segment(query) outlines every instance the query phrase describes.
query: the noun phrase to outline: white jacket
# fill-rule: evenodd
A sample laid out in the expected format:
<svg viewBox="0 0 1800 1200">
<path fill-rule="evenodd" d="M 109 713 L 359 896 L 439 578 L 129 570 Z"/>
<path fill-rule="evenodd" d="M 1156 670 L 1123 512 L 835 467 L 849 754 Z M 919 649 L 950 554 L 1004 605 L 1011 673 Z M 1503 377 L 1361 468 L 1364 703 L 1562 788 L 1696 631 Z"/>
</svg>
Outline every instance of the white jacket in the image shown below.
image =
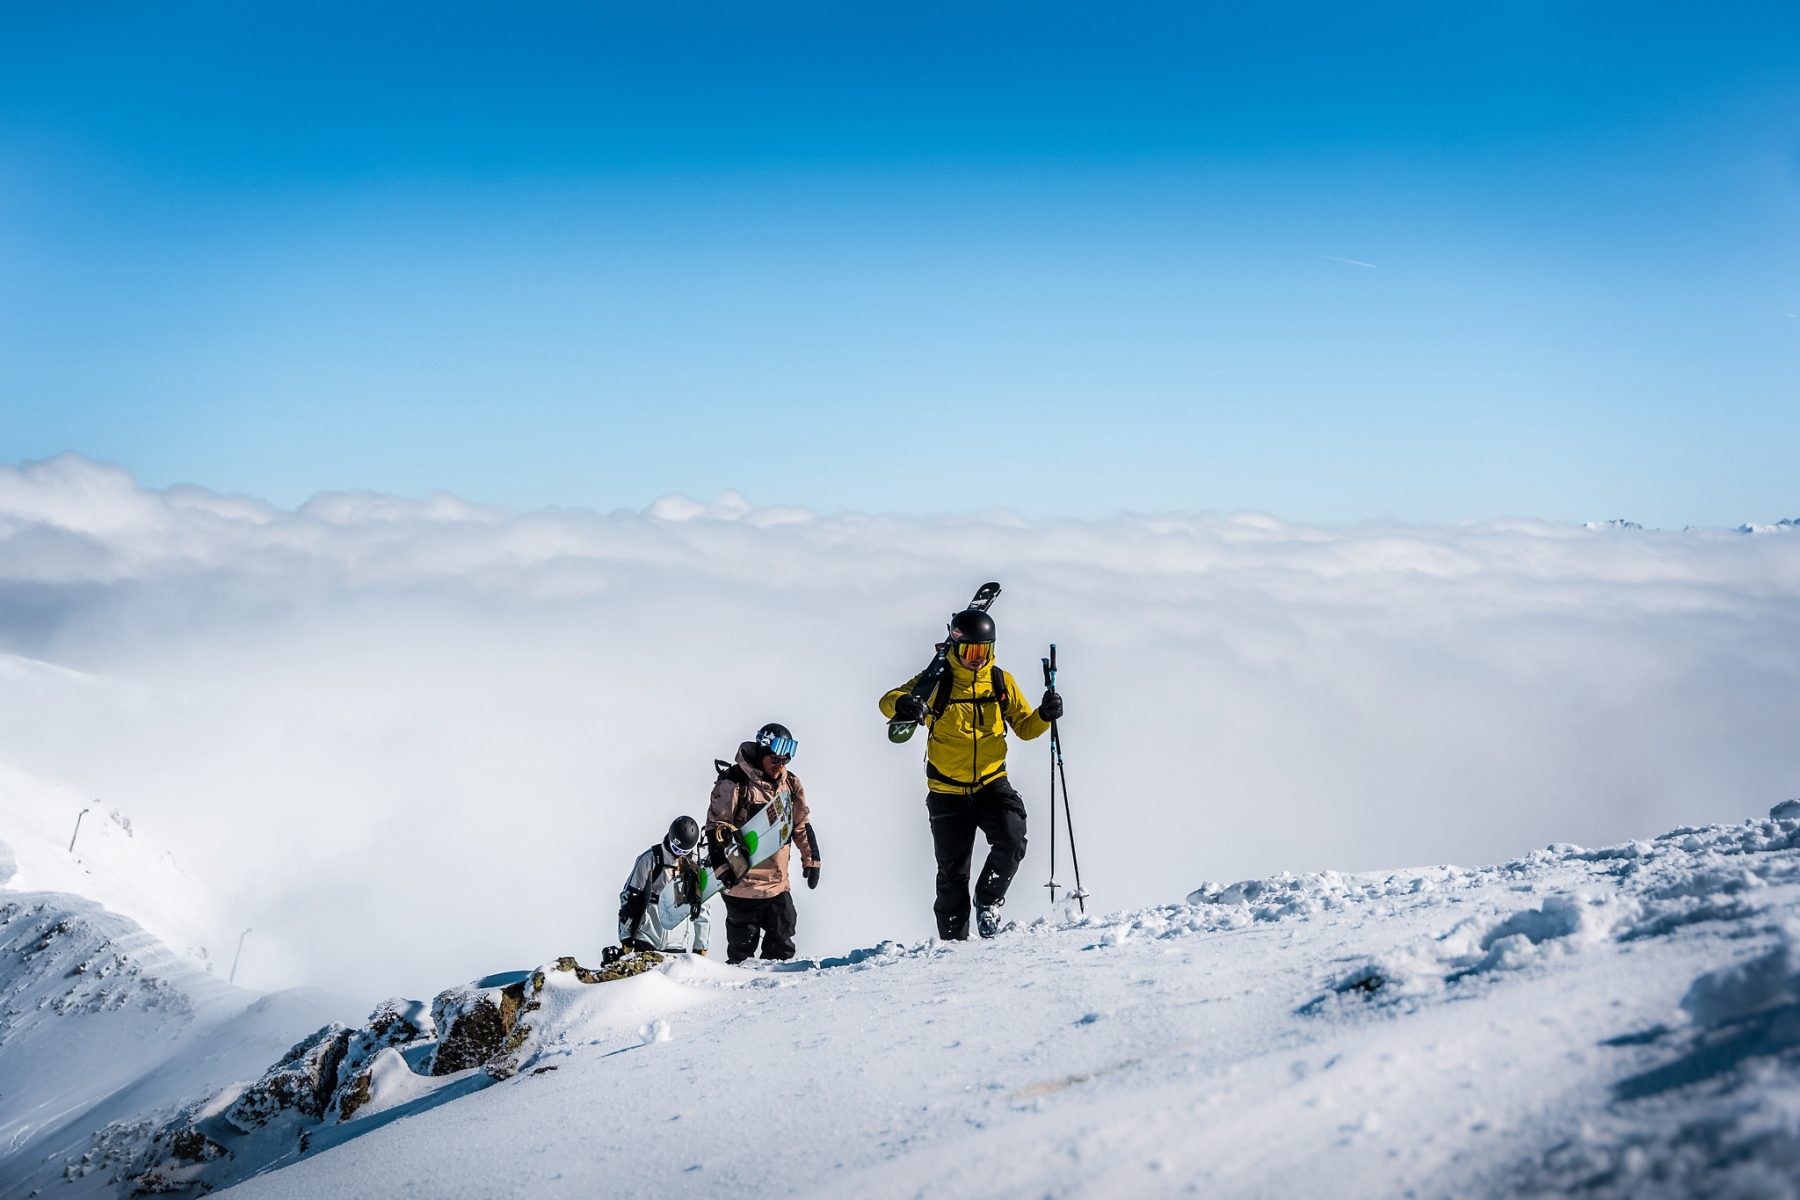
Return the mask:
<svg viewBox="0 0 1800 1200">
<path fill-rule="evenodd" d="M 703 907 L 695 911 L 687 901 L 686 886 L 681 886 L 676 860 L 668 851 L 665 844 L 660 842 L 639 855 L 620 895 L 619 940 L 622 945 L 632 940 L 645 943 L 657 950 L 686 951 L 690 945 L 686 927 L 692 919 L 692 950 L 705 952 L 710 946 L 710 923 Z"/>
</svg>

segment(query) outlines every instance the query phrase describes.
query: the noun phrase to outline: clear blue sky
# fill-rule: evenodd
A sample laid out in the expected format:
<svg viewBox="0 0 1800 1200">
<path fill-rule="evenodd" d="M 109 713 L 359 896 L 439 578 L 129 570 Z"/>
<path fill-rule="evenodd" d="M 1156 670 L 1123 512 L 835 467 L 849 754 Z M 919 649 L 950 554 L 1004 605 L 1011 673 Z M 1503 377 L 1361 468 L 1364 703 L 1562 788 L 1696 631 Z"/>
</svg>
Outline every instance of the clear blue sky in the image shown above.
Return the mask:
<svg viewBox="0 0 1800 1200">
<path fill-rule="evenodd" d="M 934 510 L 1002 504 L 1035 514 L 1253 507 L 1300 519 L 1622 516 L 1672 526 L 1800 516 L 1800 6 L 1524 2 L 1496 5 L 1118 3 L 146 4 L 0 7 L 0 462 L 74 451 L 123 463 L 152 485 L 189 481 L 295 504 L 316 489 L 449 490 L 494 503 L 635 507 L 671 490 L 831 508 Z"/>
</svg>

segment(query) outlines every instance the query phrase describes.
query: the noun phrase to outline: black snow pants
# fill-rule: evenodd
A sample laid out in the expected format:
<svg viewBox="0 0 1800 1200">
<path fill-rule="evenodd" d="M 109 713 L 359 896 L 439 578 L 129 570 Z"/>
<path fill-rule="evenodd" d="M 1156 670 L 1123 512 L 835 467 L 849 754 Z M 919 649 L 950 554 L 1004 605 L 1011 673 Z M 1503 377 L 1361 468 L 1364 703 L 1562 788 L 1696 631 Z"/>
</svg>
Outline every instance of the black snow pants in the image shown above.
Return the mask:
<svg viewBox="0 0 1800 1200">
<path fill-rule="evenodd" d="M 1026 812 L 1023 800 L 1004 777 L 968 796 L 930 792 L 927 802 L 937 866 L 935 912 L 940 937 L 946 940 L 966 940 L 971 909 L 969 881 L 976 831 L 985 833 L 990 849 L 974 890 L 974 903 L 983 906 L 1000 904 L 1026 852 Z"/>
<path fill-rule="evenodd" d="M 761 898 L 743 898 L 725 894 L 727 949 L 727 962 L 737 964 L 755 955 L 761 940 L 761 958 L 772 960 L 787 960 L 794 957 L 797 916 L 791 892 L 784 892 L 776 896 Z"/>
</svg>

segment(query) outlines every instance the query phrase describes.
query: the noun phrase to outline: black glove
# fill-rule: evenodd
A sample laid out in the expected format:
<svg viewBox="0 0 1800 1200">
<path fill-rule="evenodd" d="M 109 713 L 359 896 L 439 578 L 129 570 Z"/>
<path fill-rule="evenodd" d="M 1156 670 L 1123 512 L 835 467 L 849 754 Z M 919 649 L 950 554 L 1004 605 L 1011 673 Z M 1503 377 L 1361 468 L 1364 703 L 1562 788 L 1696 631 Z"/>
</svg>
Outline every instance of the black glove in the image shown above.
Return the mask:
<svg viewBox="0 0 1800 1200">
<path fill-rule="evenodd" d="M 820 876 L 820 866 L 809 866 L 803 868 L 803 874 L 809 889 L 816 889 Z"/>
<path fill-rule="evenodd" d="M 895 719 L 912 722 L 919 722 L 923 720 L 926 714 L 926 707 L 923 701 L 910 693 L 899 698 L 895 705 Z"/>
<path fill-rule="evenodd" d="M 1038 715 L 1046 721 L 1058 721 L 1063 714 L 1064 708 L 1060 694 L 1053 689 L 1047 689 L 1038 708 Z"/>
</svg>

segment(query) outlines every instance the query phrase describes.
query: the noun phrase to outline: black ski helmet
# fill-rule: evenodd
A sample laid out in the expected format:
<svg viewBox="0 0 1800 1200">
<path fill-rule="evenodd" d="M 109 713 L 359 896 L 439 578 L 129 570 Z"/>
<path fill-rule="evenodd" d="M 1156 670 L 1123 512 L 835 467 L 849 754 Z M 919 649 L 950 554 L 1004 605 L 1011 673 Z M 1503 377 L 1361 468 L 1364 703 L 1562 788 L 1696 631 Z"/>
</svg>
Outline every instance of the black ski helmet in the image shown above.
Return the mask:
<svg viewBox="0 0 1800 1200">
<path fill-rule="evenodd" d="M 979 609 L 968 609 L 953 615 L 949 628 L 949 640 L 953 643 L 993 643 L 996 639 L 995 623 L 989 614 Z"/>
<path fill-rule="evenodd" d="M 699 841 L 700 833 L 698 824 L 693 817 L 683 815 L 677 818 L 671 823 L 664 843 L 673 855 L 681 857 L 691 853 Z"/>
<path fill-rule="evenodd" d="M 797 741 L 786 726 L 775 722 L 770 722 L 761 727 L 757 732 L 754 742 L 765 753 L 773 755 L 784 762 L 791 759 L 797 751 Z"/>
</svg>

